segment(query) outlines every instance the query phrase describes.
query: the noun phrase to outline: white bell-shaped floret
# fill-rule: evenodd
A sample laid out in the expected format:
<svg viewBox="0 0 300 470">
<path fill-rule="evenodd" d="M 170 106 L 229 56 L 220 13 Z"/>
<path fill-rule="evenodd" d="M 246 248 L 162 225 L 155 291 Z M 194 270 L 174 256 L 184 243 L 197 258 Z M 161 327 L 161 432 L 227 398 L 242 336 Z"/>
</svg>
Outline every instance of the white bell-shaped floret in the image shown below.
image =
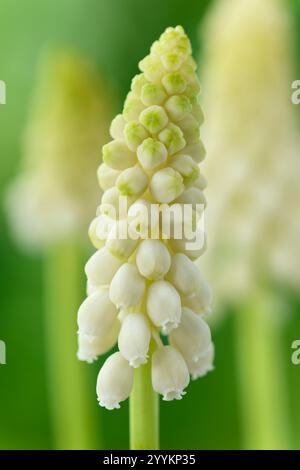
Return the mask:
<svg viewBox="0 0 300 470">
<path fill-rule="evenodd" d="M 194 361 L 189 361 L 188 359 L 187 364 L 188 368 L 193 380 L 197 379 L 197 378 L 205 376 L 206 374 L 214 369 L 213 363 L 214 359 L 214 346 L 211 342 L 210 346 L 206 352 L 206 353 L 201 356 L 196 362 Z"/>
<path fill-rule="evenodd" d="M 78 311 L 78 321 L 79 333 L 87 335 L 94 338 L 95 336 L 104 338 L 108 333 L 117 317 L 117 310 L 115 306 L 111 301 L 108 294 L 108 289 L 101 288 L 87 297 L 81 305 Z"/>
<path fill-rule="evenodd" d="M 128 313 L 123 320 L 118 339 L 118 346 L 121 353 L 125 359 L 127 359 L 130 365 L 135 368 L 147 362 L 147 357 L 151 335 L 147 319 L 142 313 Z"/>
<path fill-rule="evenodd" d="M 169 270 L 171 263 L 171 257 L 169 251 L 166 247 L 161 241 L 157 240 L 145 240 L 141 242 L 138 248 L 136 258 L 136 263 L 139 270 L 141 274 L 145 277 L 150 280 L 157 280 L 162 279 Z"/>
<path fill-rule="evenodd" d="M 128 216 L 129 232 L 133 237 L 138 236 L 142 238 L 158 238 L 159 232 L 159 210 L 158 205 L 153 204 L 149 201 L 144 199 L 139 199 L 131 205 L 128 211 Z"/>
<path fill-rule="evenodd" d="M 186 362 L 197 362 L 200 357 L 204 355 L 210 346 L 211 342 L 211 333 L 208 324 L 204 321 L 202 317 L 196 314 L 191 310 L 187 308 L 182 308 L 182 312 L 180 325 L 170 333 L 170 344 L 181 352 Z"/>
<path fill-rule="evenodd" d="M 208 314 L 211 312 L 212 298 L 212 291 L 209 285 L 206 281 L 202 279 L 202 282 L 199 283 L 194 293 L 188 296 L 183 296 L 182 301 L 183 305 L 189 308 L 195 312 L 201 314 Z"/>
<path fill-rule="evenodd" d="M 179 326 L 181 315 L 181 302 L 180 297 L 177 291 L 169 282 L 163 281 L 156 281 L 150 285 L 147 295 L 147 312 L 154 325 L 162 329 L 162 332 L 166 334 L 174 328 Z"/>
<path fill-rule="evenodd" d="M 140 274 L 137 268 L 134 264 L 124 263 L 119 269 L 116 273 L 112 280 L 110 285 L 110 289 L 109 293 L 111 301 L 119 308 L 126 308 L 138 305 L 141 301 L 144 293 L 145 287 L 145 280 Z"/>
<path fill-rule="evenodd" d="M 127 360 L 122 356 L 120 352 L 117 352 L 108 357 L 108 358 L 103 365 L 98 375 L 96 388 L 99 404 L 109 410 L 121 408 L 119 402 L 126 400 L 130 395 L 133 383 L 133 369 L 129 364 Z"/>
<path fill-rule="evenodd" d="M 171 346 L 164 346 L 154 351 L 152 358 L 152 385 L 154 390 L 158 393 L 162 395 L 164 400 L 169 401 L 175 399 L 180 400 L 185 393 L 184 390 L 187 386 L 189 382 L 189 374 L 187 366 L 180 352 Z"/>
<path fill-rule="evenodd" d="M 95 286 L 108 285 L 111 281 L 113 277 L 122 264 L 122 261 L 114 256 L 106 247 L 104 247 L 94 253 L 91 257 L 86 264 L 85 268 L 85 272 L 90 283 Z"/>
<path fill-rule="evenodd" d="M 117 341 L 120 328 L 120 322 L 116 319 L 112 327 L 104 337 L 102 335 L 93 337 L 84 334 L 78 333 L 78 349 L 77 356 L 79 360 L 84 361 L 91 363 L 95 361 L 99 356 L 105 353 L 111 349 L 115 345 Z"/>
</svg>

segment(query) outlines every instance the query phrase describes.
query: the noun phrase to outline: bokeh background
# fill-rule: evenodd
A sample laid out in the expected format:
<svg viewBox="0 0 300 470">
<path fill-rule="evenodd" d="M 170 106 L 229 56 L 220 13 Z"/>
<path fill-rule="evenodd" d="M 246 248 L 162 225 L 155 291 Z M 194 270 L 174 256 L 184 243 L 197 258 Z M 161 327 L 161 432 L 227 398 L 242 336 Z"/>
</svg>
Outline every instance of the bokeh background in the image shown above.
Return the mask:
<svg viewBox="0 0 300 470">
<path fill-rule="evenodd" d="M 101 76 L 115 93 L 117 103 L 116 108 L 120 110 L 132 78 L 137 72 L 137 63 L 147 52 L 151 44 L 167 26 L 181 24 L 191 39 L 196 58 L 201 52 L 202 46 L 199 34 L 199 25 L 213 2 L 209 0 L 154 0 L 150 2 L 135 0 L 46 0 L 42 2 L 35 0 L 0 0 L 0 79 L 7 83 L 7 104 L 0 107 L 0 190 L 2 199 L 10 182 L 19 171 L 22 154 L 22 141 L 34 88 L 37 68 L 42 52 L 48 47 L 68 47 L 78 52 L 92 62 Z M 45 319 L 45 279 L 44 272 L 45 256 L 41 253 L 25 253 L 15 242 L 11 234 L 3 204 L 0 205 L 0 257 L 1 261 L 0 280 L 0 338 L 7 344 L 7 365 L 0 365 L 0 449 L 51 449 L 56 447 L 51 421 L 51 393 L 49 389 L 46 357 L 47 329 Z M 226 315 L 214 326 L 214 338 L 217 352 L 214 372 L 190 385 L 186 398 L 180 402 L 163 403 L 161 407 L 161 448 L 166 449 L 243 449 L 241 404 L 238 384 L 239 364 L 237 357 L 234 319 L 230 307 L 226 307 Z M 291 363 L 291 345 L 294 339 L 300 338 L 300 297 L 285 285 L 275 286 L 289 321 L 283 322 L 279 346 L 284 365 L 283 379 L 288 392 L 287 401 L 290 448 L 300 448 L 300 367 Z M 98 440 L 92 447 L 106 449 L 128 449 L 128 403 L 124 403 L 119 411 L 109 412 L 100 409 L 95 398 L 94 384 L 100 361 L 90 366 L 82 364 L 87 373 L 89 400 L 96 423 Z M 296 34 L 294 38 L 296 52 L 300 36 L 300 0 L 285 2 L 295 22 Z M 300 72 L 300 51 L 295 56 L 295 67 Z M 82 284 L 80 296 L 84 297 L 84 276 L 82 271 Z M 82 255 L 82 267 L 90 249 L 87 241 L 86 256 Z M 300 132 L 300 113 L 298 126 Z"/>
</svg>

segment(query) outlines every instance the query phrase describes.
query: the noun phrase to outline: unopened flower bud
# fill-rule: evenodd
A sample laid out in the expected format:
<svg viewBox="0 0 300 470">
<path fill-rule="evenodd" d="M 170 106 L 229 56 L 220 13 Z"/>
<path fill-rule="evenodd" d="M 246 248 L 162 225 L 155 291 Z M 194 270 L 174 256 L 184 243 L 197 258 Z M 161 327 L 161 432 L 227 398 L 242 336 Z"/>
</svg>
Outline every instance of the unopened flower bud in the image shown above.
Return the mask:
<svg viewBox="0 0 300 470">
<path fill-rule="evenodd" d="M 135 368 L 147 362 L 147 356 L 151 335 L 148 323 L 145 316 L 140 313 L 128 313 L 123 320 L 118 339 L 118 346 L 121 353 L 125 359 L 127 359 L 130 365 Z"/>
<path fill-rule="evenodd" d="M 164 346 L 155 351 L 152 357 L 152 385 L 155 391 L 163 396 L 163 400 L 168 401 L 176 399 L 177 400 L 181 399 L 185 393 L 184 390 L 189 383 L 189 374 L 187 366 L 181 354 L 176 349 L 171 346 Z"/>
<path fill-rule="evenodd" d="M 116 186 L 121 194 L 125 196 L 135 196 L 137 197 L 143 193 L 147 187 L 148 181 L 147 175 L 144 172 L 139 166 L 134 166 L 123 171 L 118 178 L 116 182 Z"/>
<path fill-rule="evenodd" d="M 211 334 L 210 329 L 206 322 L 202 318 L 202 317 L 196 314 L 190 309 L 183 307 L 182 312 L 180 326 L 171 332 L 169 337 L 171 345 L 180 351 L 187 363 L 192 362 L 197 362 L 201 356 L 205 354 L 210 346 L 211 342 Z"/>
<path fill-rule="evenodd" d="M 179 121 L 185 118 L 191 111 L 192 107 L 190 102 L 188 98 L 184 95 L 174 95 L 169 98 L 165 104 L 165 106 L 170 117 L 172 119 L 175 121 Z"/>
<path fill-rule="evenodd" d="M 163 107 L 156 105 L 154 105 L 147 108 L 141 113 L 139 118 L 141 123 L 150 133 L 155 134 L 161 131 L 168 123 L 168 117 Z"/>
<path fill-rule="evenodd" d="M 200 132 L 198 120 L 190 113 L 180 121 L 180 126 L 184 136 L 187 145 L 194 144 L 198 142 L 199 142 Z"/>
<path fill-rule="evenodd" d="M 162 329 L 162 332 L 166 334 L 174 328 L 177 328 L 180 322 L 181 314 L 181 300 L 177 291 L 169 282 L 163 281 L 156 281 L 151 284 L 148 290 L 147 297 L 147 312 L 154 325 Z"/>
<path fill-rule="evenodd" d="M 183 134 L 182 130 L 178 126 L 171 123 L 168 126 L 159 133 L 159 139 L 166 147 L 170 156 L 178 152 L 184 148 L 186 144 Z"/>
<path fill-rule="evenodd" d="M 134 202 L 134 197 L 122 195 L 116 186 L 114 186 L 103 193 L 101 201 L 100 209 L 100 213 L 109 217 L 112 219 L 120 218 L 124 218 L 126 215 L 128 207 Z"/>
<path fill-rule="evenodd" d="M 112 280 L 110 285 L 110 289 L 109 293 L 111 301 L 119 308 L 126 308 L 138 305 L 141 301 L 144 293 L 145 287 L 145 281 L 134 264 L 126 263 L 119 268 Z"/>
<path fill-rule="evenodd" d="M 159 59 L 153 58 L 149 55 L 139 62 L 139 67 L 141 71 L 143 71 L 145 76 L 147 80 L 151 82 L 158 83 L 161 79 L 162 75 L 164 74 L 164 70 L 161 63 Z"/>
<path fill-rule="evenodd" d="M 98 290 L 86 298 L 78 310 L 78 321 L 79 333 L 87 335 L 94 338 L 95 336 L 104 338 L 110 330 L 117 316 L 117 310 L 109 298 L 108 289 L 102 289 L 104 288 Z"/>
<path fill-rule="evenodd" d="M 188 368 L 193 380 L 197 379 L 197 378 L 205 376 L 206 374 L 214 369 L 213 363 L 214 359 L 214 347 L 213 343 L 211 343 L 207 351 L 200 357 L 199 357 L 197 361 L 188 361 L 187 364 Z"/>
<path fill-rule="evenodd" d="M 183 179 L 181 175 L 176 171 L 173 168 L 167 167 L 155 173 L 152 177 L 150 183 L 150 187 L 151 193 L 156 200 L 161 203 L 169 203 L 176 199 L 183 192 L 184 188 Z"/>
<path fill-rule="evenodd" d="M 177 72 L 172 72 L 165 75 L 164 76 L 162 80 L 162 83 L 164 87 L 169 95 L 174 95 L 179 93 L 183 93 L 185 89 L 187 84 L 185 79 L 183 75 Z"/>
<path fill-rule="evenodd" d="M 104 247 L 94 253 L 91 257 L 86 264 L 85 268 L 85 272 L 90 283 L 95 286 L 108 285 L 111 281 L 113 277 L 122 264 L 121 260 L 114 256 L 108 251 L 106 247 Z"/>
<path fill-rule="evenodd" d="M 120 407 L 119 403 L 127 399 L 130 395 L 133 383 L 133 369 L 123 357 L 119 351 L 109 356 L 103 365 L 98 375 L 96 388 L 99 404 L 109 410 L 121 408 Z"/>
<path fill-rule="evenodd" d="M 161 165 L 166 161 L 167 157 L 167 150 L 165 146 L 159 141 L 155 139 L 151 138 L 146 138 L 142 143 L 137 150 L 137 156 L 140 163 L 145 170 L 153 170 Z"/>
<path fill-rule="evenodd" d="M 124 105 L 123 111 L 123 115 L 126 121 L 128 122 L 132 120 L 138 120 L 140 114 L 144 109 L 145 107 L 141 101 L 136 96 L 133 92 L 129 92 L 126 98 Z"/>
<path fill-rule="evenodd" d="M 199 189 L 195 187 L 188 187 L 188 188 L 184 190 L 176 200 L 176 202 L 183 204 L 187 204 L 191 205 L 194 210 L 203 211 L 206 205 L 206 200 L 204 195 L 202 191 Z"/>
<path fill-rule="evenodd" d="M 199 288 L 199 286 L 205 282 L 202 278 L 200 271 L 197 265 L 192 261 L 183 253 L 176 253 L 172 258 L 171 266 L 167 276 L 168 281 L 172 283 L 181 295 L 186 296 L 193 295 Z"/>
<path fill-rule="evenodd" d="M 148 137 L 148 133 L 144 127 L 137 121 L 131 121 L 126 124 L 124 131 L 124 134 L 127 145 L 131 151 L 136 151 L 137 147 L 142 143 L 142 141 Z"/>
<path fill-rule="evenodd" d="M 136 162 L 136 157 L 134 153 L 129 150 L 125 142 L 118 140 L 114 140 L 103 146 L 103 162 L 110 167 L 116 170 L 123 170 L 134 165 Z"/>
<path fill-rule="evenodd" d="M 174 157 L 170 163 L 170 167 L 171 167 L 177 171 L 182 175 L 185 184 L 188 184 L 195 181 L 199 177 L 199 173 L 200 173 L 199 167 L 195 161 L 188 155 L 182 155 L 184 154 Z"/>
<path fill-rule="evenodd" d="M 79 333 L 78 338 L 78 349 L 77 356 L 79 360 L 84 361 L 91 363 L 95 361 L 98 357 L 108 351 L 116 344 L 120 328 L 120 322 L 116 319 L 111 328 L 105 336 L 102 335 L 93 337 L 88 335 Z"/>
<path fill-rule="evenodd" d="M 98 218 L 97 216 L 96 218 L 94 218 L 90 224 L 88 231 L 88 234 L 90 239 L 92 243 L 95 248 L 99 249 L 104 246 L 105 241 L 102 239 L 98 238 L 96 231 L 97 228 Z"/>
<path fill-rule="evenodd" d="M 136 238 L 136 237 L 147 238 L 153 235 L 154 238 L 155 233 L 159 233 L 159 212 L 158 205 L 155 205 L 148 201 L 144 199 L 139 199 L 129 207 L 128 214 L 129 233 Z"/>
<path fill-rule="evenodd" d="M 206 152 L 205 148 L 201 140 L 200 140 L 197 142 L 186 146 L 184 150 L 184 153 L 191 156 L 197 163 L 199 163 L 205 158 Z"/>
<path fill-rule="evenodd" d="M 121 260 L 125 260 L 128 259 L 135 249 L 138 243 L 138 238 L 134 239 L 129 236 L 128 231 L 128 225 L 127 220 L 119 220 L 112 229 L 108 236 L 106 243 L 106 247 L 113 255 Z"/>
<path fill-rule="evenodd" d="M 212 296 L 212 292 L 210 287 L 208 283 L 202 279 L 202 282 L 199 283 L 194 293 L 188 296 L 182 298 L 183 305 L 187 307 L 200 314 L 208 314 L 211 312 Z"/>
<path fill-rule="evenodd" d="M 104 163 L 102 163 L 99 167 L 97 173 L 98 181 L 101 188 L 104 191 L 113 187 L 121 171 L 115 170 Z"/>
<path fill-rule="evenodd" d="M 165 99 L 166 98 L 166 94 L 162 86 L 158 84 L 154 84 L 148 83 L 143 86 L 143 87 L 141 91 L 141 99 L 143 103 L 147 106 L 158 105 L 162 103 Z"/>
<path fill-rule="evenodd" d="M 113 139 L 122 140 L 124 139 L 124 133 L 123 135 L 125 125 L 126 123 L 122 114 L 118 114 L 112 121 L 111 123 L 110 130 L 110 134 Z"/>
<path fill-rule="evenodd" d="M 143 86 L 148 83 L 143 73 L 134 76 L 131 82 L 131 90 L 134 95 L 138 97 L 140 97 Z"/>
<path fill-rule="evenodd" d="M 136 263 L 139 270 L 141 274 L 145 277 L 150 280 L 157 280 L 162 279 L 169 270 L 171 263 L 171 259 L 169 251 L 166 247 L 161 241 L 157 240 L 145 240 L 141 242 L 138 248 L 136 258 Z"/>
</svg>

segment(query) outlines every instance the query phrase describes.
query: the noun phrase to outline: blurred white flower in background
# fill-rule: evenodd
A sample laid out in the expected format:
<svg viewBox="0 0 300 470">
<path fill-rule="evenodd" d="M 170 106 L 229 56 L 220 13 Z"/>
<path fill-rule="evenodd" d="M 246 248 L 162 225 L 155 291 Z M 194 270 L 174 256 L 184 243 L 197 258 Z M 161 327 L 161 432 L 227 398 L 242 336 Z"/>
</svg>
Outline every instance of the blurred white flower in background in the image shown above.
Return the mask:
<svg viewBox="0 0 300 470">
<path fill-rule="evenodd" d="M 24 155 L 21 172 L 10 185 L 7 192 L 6 205 L 14 236 L 23 247 L 35 248 L 73 236 L 77 237 L 85 232 L 99 197 L 98 187 L 95 173 L 101 158 L 101 147 L 108 137 L 107 129 L 113 112 L 113 101 L 105 82 L 101 82 L 96 73 L 86 60 L 69 51 L 59 51 L 45 56 L 39 71 L 37 85 L 24 141 Z"/>
<path fill-rule="evenodd" d="M 253 289 L 266 279 L 274 279 L 289 283 L 296 288 L 300 288 L 299 246 L 300 224 L 300 146 L 295 111 L 290 98 L 292 82 L 295 78 L 292 67 L 292 23 L 280 0 L 220 0 L 209 14 L 203 30 L 204 57 L 202 78 L 204 94 L 203 103 L 208 125 L 204 130 L 204 140 L 210 158 L 204 162 L 204 172 L 210 183 L 207 190 L 209 205 L 206 217 L 206 228 L 209 235 L 207 252 L 202 260 L 213 284 L 217 300 L 233 300 L 250 294 Z"/>
</svg>

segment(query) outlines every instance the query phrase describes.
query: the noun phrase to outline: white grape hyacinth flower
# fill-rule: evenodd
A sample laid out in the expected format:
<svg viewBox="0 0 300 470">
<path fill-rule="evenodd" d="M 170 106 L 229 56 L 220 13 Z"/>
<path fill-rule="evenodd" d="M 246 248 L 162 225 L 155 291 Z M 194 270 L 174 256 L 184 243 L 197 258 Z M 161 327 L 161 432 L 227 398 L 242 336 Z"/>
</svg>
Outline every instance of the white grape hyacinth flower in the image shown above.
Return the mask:
<svg viewBox="0 0 300 470">
<path fill-rule="evenodd" d="M 132 80 L 131 89 L 125 101 L 123 112 L 115 117 L 109 129 L 113 140 L 103 147 L 103 161 L 98 170 L 99 183 L 104 192 L 98 212 L 89 229 L 91 241 L 97 250 L 86 264 L 88 298 L 83 303 L 78 313 L 79 333 L 79 358 L 90 362 L 117 342 L 119 350 L 108 358 L 100 370 L 97 383 L 97 394 L 100 405 L 110 409 L 118 408 L 120 402 L 130 396 L 135 369 L 150 361 L 153 389 L 167 401 L 182 398 L 191 377 L 201 376 L 212 369 L 213 353 L 210 329 L 202 315 L 211 309 L 211 292 L 194 261 L 204 251 L 204 247 L 196 245 L 199 218 L 205 207 L 204 191 L 207 183 L 198 166 L 205 154 L 199 130 L 203 115 L 198 99 L 200 87 L 195 71 L 196 65 L 191 55 L 190 43 L 181 26 L 166 30 L 152 47 L 150 53 L 139 65 L 141 72 Z M 175 227 L 183 228 L 187 222 L 188 228 L 197 227 L 190 237 L 184 230 L 177 238 Z M 187 205 L 192 209 L 181 220 L 179 211 L 173 212 L 175 202 L 179 209 Z M 125 211 L 121 211 L 121 198 L 126 198 Z M 163 221 L 165 215 L 170 227 L 165 229 Z M 104 301 L 108 304 L 106 314 L 103 309 Z"/>
</svg>

